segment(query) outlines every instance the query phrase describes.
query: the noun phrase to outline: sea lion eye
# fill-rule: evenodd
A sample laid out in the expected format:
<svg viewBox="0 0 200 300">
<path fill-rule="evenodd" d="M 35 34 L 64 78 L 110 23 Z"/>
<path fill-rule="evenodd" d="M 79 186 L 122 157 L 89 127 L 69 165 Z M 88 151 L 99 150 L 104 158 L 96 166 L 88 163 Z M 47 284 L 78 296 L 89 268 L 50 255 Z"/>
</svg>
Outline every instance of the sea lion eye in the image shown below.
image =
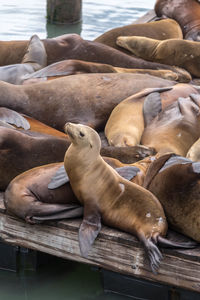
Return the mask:
<svg viewBox="0 0 200 300">
<path fill-rule="evenodd" d="M 85 134 L 81 132 L 80 131 L 80 135 L 81 137 L 85 136 Z"/>
</svg>

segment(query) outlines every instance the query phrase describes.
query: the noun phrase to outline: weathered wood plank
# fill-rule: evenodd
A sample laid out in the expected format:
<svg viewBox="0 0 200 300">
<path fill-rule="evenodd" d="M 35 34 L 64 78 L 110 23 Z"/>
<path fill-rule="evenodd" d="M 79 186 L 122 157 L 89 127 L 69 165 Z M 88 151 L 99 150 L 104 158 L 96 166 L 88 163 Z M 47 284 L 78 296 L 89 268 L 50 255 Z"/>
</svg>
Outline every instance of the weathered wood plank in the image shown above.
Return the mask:
<svg viewBox="0 0 200 300">
<path fill-rule="evenodd" d="M 104 227 L 94 244 L 87 260 L 81 257 L 78 242 L 78 231 L 80 220 L 58 222 L 57 226 L 47 225 L 31 225 L 27 224 L 23 221 L 1 213 L 0 216 L 0 236 L 2 240 L 8 243 L 37 250 L 61 257 L 98 266 L 121 273 L 159 282 L 200 292 L 200 260 L 198 255 L 195 261 L 191 260 L 190 258 L 194 250 L 186 251 L 183 256 L 177 256 L 179 251 L 166 250 L 162 250 L 164 259 L 159 270 L 158 275 L 154 275 L 150 270 L 148 261 L 144 252 L 143 248 L 135 238 L 128 234 Z"/>
</svg>

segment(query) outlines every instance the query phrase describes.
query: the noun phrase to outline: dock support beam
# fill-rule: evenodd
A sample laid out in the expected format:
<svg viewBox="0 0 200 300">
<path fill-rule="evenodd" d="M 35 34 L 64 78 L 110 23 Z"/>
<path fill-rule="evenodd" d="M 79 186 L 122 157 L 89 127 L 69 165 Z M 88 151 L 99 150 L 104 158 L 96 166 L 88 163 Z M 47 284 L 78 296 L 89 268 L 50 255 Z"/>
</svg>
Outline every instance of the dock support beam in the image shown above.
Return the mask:
<svg viewBox="0 0 200 300">
<path fill-rule="evenodd" d="M 47 0 L 47 18 L 49 23 L 54 24 L 71 24 L 76 23 L 81 21 L 82 9 L 82 0 Z"/>
</svg>

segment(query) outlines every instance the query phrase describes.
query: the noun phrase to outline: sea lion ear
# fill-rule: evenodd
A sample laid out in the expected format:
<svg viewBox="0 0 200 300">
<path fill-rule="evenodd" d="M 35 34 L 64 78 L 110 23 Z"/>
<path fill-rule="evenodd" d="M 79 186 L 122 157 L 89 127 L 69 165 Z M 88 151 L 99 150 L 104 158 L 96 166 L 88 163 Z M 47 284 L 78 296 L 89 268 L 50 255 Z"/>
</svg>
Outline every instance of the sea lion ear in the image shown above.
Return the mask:
<svg viewBox="0 0 200 300">
<path fill-rule="evenodd" d="M 131 179 L 135 177 L 140 170 L 140 169 L 134 166 L 127 166 L 123 167 L 117 168 L 115 170 L 117 171 L 119 175 L 126 179 L 130 181 Z"/>
<path fill-rule="evenodd" d="M 84 206 L 84 217 L 79 230 L 79 243 L 81 255 L 86 258 L 87 258 L 92 245 L 93 244 L 101 229 L 101 216 L 96 207 L 89 207 L 86 202 Z"/>
<path fill-rule="evenodd" d="M 64 165 L 62 165 L 57 171 L 55 174 L 51 179 L 50 183 L 48 185 L 48 189 L 55 189 L 63 185 L 68 182 L 69 182 L 69 178 L 64 167 Z"/>
<path fill-rule="evenodd" d="M 92 149 L 93 146 L 91 142 L 90 141 L 90 146 Z"/>
<path fill-rule="evenodd" d="M 154 118 L 162 111 L 162 105 L 161 100 L 160 93 L 156 92 L 149 94 L 145 99 L 143 107 L 143 111 L 144 121 L 145 127 L 149 125 Z"/>
</svg>

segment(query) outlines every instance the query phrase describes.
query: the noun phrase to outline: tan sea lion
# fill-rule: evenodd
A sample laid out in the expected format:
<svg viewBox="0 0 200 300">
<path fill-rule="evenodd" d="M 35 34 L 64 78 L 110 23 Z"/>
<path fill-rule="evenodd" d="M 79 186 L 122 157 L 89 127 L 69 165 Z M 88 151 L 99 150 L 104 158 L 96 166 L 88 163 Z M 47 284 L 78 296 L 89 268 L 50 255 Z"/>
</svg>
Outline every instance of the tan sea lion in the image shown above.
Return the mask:
<svg viewBox="0 0 200 300">
<path fill-rule="evenodd" d="M 74 76 L 69 76 L 45 82 L 41 82 L 33 85 L 14 85 L 0 81 L 0 105 L 14 110 L 32 117 L 52 127 L 62 131 L 64 126 L 65 122 L 70 121 L 76 123 L 81 123 L 92 126 L 98 130 L 103 129 L 108 118 L 113 108 L 124 99 L 133 94 L 141 90 L 145 87 L 160 87 L 173 86 L 175 82 L 149 75 L 139 74 L 123 74 L 125 73 L 115 74 L 104 73 L 100 74 L 82 74 Z"/>
<path fill-rule="evenodd" d="M 200 161 L 200 138 L 191 146 L 186 155 L 187 158 L 193 161 Z"/>
<path fill-rule="evenodd" d="M 8 82 L 14 84 L 21 84 L 22 80 L 22 77 L 27 74 L 30 74 L 41 69 L 45 67 L 47 63 L 47 58 L 46 51 L 43 44 L 37 35 L 33 35 L 31 38 L 29 43 L 25 54 L 20 64 L 14 64 L 0 67 L 0 80 Z"/>
<path fill-rule="evenodd" d="M 162 41 L 157 40 L 143 37 L 119 37 L 116 41 L 118 45 L 127 49 L 136 56 L 144 59 L 150 61 L 162 63 L 164 64 L 175 65 L 185 69 L 193 76 L 200 77 L 200 45 L 198 42 L 186 40 L 176 39 L 170 39 Z"/>
<path fill-rule="evenodd" d="M 48 189 L 48 183 L 50 182 L 51 178 L 62 165 L 63 167 L 63 162 L 59 163 L 50 164 L 29 170 L 19 175 L 12 180 L 5 191 L 4 200 L 7 214 L 15 215 L 23 219 L 32 224 L 39 223 L 49 220 L 55 220 L 76 217 L 82 216 L 83 210 L 76 198 L 71 188 L 69 183 L 65 184 L 58 188 L 52 190 Z"/>
<path fill-rule="evenodd" d="M 124 53 L 130 54 L 128 51 L 120 47 L 116 44 L 116 39 L 120 36 L 142 36 L 160 40 L 163 40 L 173 38 L 178 38 L 182 39 L 183 37 L 182 31 L 179 25 L 175 20 L 169 19 L 163 19 L 165 20 L 154 21 L 146 23 L 140 24 L 132 24 L 112 29 L 104 33 L 98 37 L 93 41 L 97 42 L 102 43 L 121 51 L 126 52 Z"/>
<path fill-rule="evenodd" d="M 167 224 L 163 210 L 158 200 L 150 193 L 145 189 L 124 179 L 115 171 L 110 166 L 105 163 L 100 155 L 100 139 L 97 133 L 90 127 L 79 124 L 66 123 L 65 130 L 70 138 L 72 143 L 65 154 L 64 165 L 68 175 L 70 183 L 75 195 L 84 207 L 84 218 L 79 230 L 79 239 L 81 254 L 87 258 L 91 246 L 101 229 L 101 219 L 106 225 L 118 228 L 122 230 L 136 235 L 143 244 L 148 254 L 153 272 L 157 271 L 162 256 L 156 244 L 160 241 L 165 244 L 170 243 L 163 237 L 166 233 L 167 229 Z"/>
<path fill-rule="evenodd" d="M 157 0 L 155 6 L 155 11 L 158 17 L 166 17 L 174 19 L 178 22 L 182 29 L 184 36 L 185 40 L 186 39 L 197 41 L 200 41 L 200 6 L 199 1 L 195 0 Z"/>
<path fill-rule="evenodd" d="M 148 74 L 169 80 L 173 80 L 181 82 L 190 82 L 192 78 L 189 73 L 185 72 L 185 76 L 182 74 L 176 73 L 170 70 L 162 70 L 140 69 L 134 69 L 115 67 L 107 64 L 103 64 L 70 59 L 59 62 L 55 63 L 44 68 L 31 74 L 26 74 L 28 75 L 23 76 L 22 84 L 29 84 L 36 83 L 40 81 L 52 80 L 60 77 L 78 74 L 87 73 L 127 73 Z"/>
<path fill-rule="evenodd" d="M 200 96 L 198 95 L 191 96 L 187 98 L 180 98 L 174 103 L 169 106 L 159 113 L 153 120 L 149 119 L 149 120 L 146 119 L 147 126 L 144 130 L 141 140 L 141 144 L 145 145 L 145 146 L 154 148 L 158 152 L 163 154 L 168 152 L 172 152 L 178 155 L 185 156 L 190 148 L 193 144 L 200 136 L 200 113 L 199 115 Z M 144 104 L 144 108 L 149 112 L 148 106 L 149 104 L 151 108 L 151 101 L 149 101 Z M 144 112 L 144 119 L 145 117 L 145 110 Z M 157 98 L 158 102 L 160 100 Z"/>
<path fill-rule="evenodd" d="M 148 114 L 153 114 L 156 108 L 163 109 L 175 101 L 180 97 L 186 97 L 193 93 L 198 93 L 198 88 L 194 86 L 190 85 L 182 84 L 177 84 L 167 91 L 157 89 L 157 91 L 161 95 L 157 95 L 157 93 L 153 93 L 156 89 L 146 89 L 140 92 L 129 97 L 118 104 L 113 110 L 106 124 L 105 129 L 105 134 L 108 140 L 109 144 L 116 147 L 123 146 L 134 146 L 139 145 L 144 128 L 143 107 L 146 96 L 147 98 L 147 102 L 149 98 L 154 103 L 156 107 L 150 106 L 148 113 L 146 109 L 146 119 Z M 156 97 L 159 97 L 159 100 L 157 101 Z M 153 100 L 155 97 L 155 101 Z"/>
<path fill-rule="evenodd" d="M 47 65 L 66 59 L 75 59 L 87 61 L 92 62 L 109 64 L 118 67 L 126 68 L 153 69 L 164 69 L 171 70 L 178 73 L 183 73 L 184 77 L 184 70 L 179 70 L 178 68 L 166 65 L 155 63 L 150 62 L 139 59 L 121 52 L 106 45 L 101 44 L 96 42 L 83 40 L 78 34 L 66 34 L 56 38 L 48 39 L 43 40 L 47 55 Z M 25 52 L 25 48 L 27 44 L 27 41 L 14 41 L 8 42 L 0 41 L 0 65 L 5 65 L 17 63 L 20 63 Z"/>
<path fill-rule="evenodd" d="M 199 198 L 200 192 L 200 162 L 194 162 L 182 157 L 173 155 L 165 161 L 161 158 L 152 163 L 146 175 L 147 179 L 144 185 L 147 188 L 157 197 L 163 206 L 168 220 L 171 227 L 180 232 L 190 237 L 199 242 L 200 242 L 200 214 L 199 216 L 200 204 Z"/>
</svg>

